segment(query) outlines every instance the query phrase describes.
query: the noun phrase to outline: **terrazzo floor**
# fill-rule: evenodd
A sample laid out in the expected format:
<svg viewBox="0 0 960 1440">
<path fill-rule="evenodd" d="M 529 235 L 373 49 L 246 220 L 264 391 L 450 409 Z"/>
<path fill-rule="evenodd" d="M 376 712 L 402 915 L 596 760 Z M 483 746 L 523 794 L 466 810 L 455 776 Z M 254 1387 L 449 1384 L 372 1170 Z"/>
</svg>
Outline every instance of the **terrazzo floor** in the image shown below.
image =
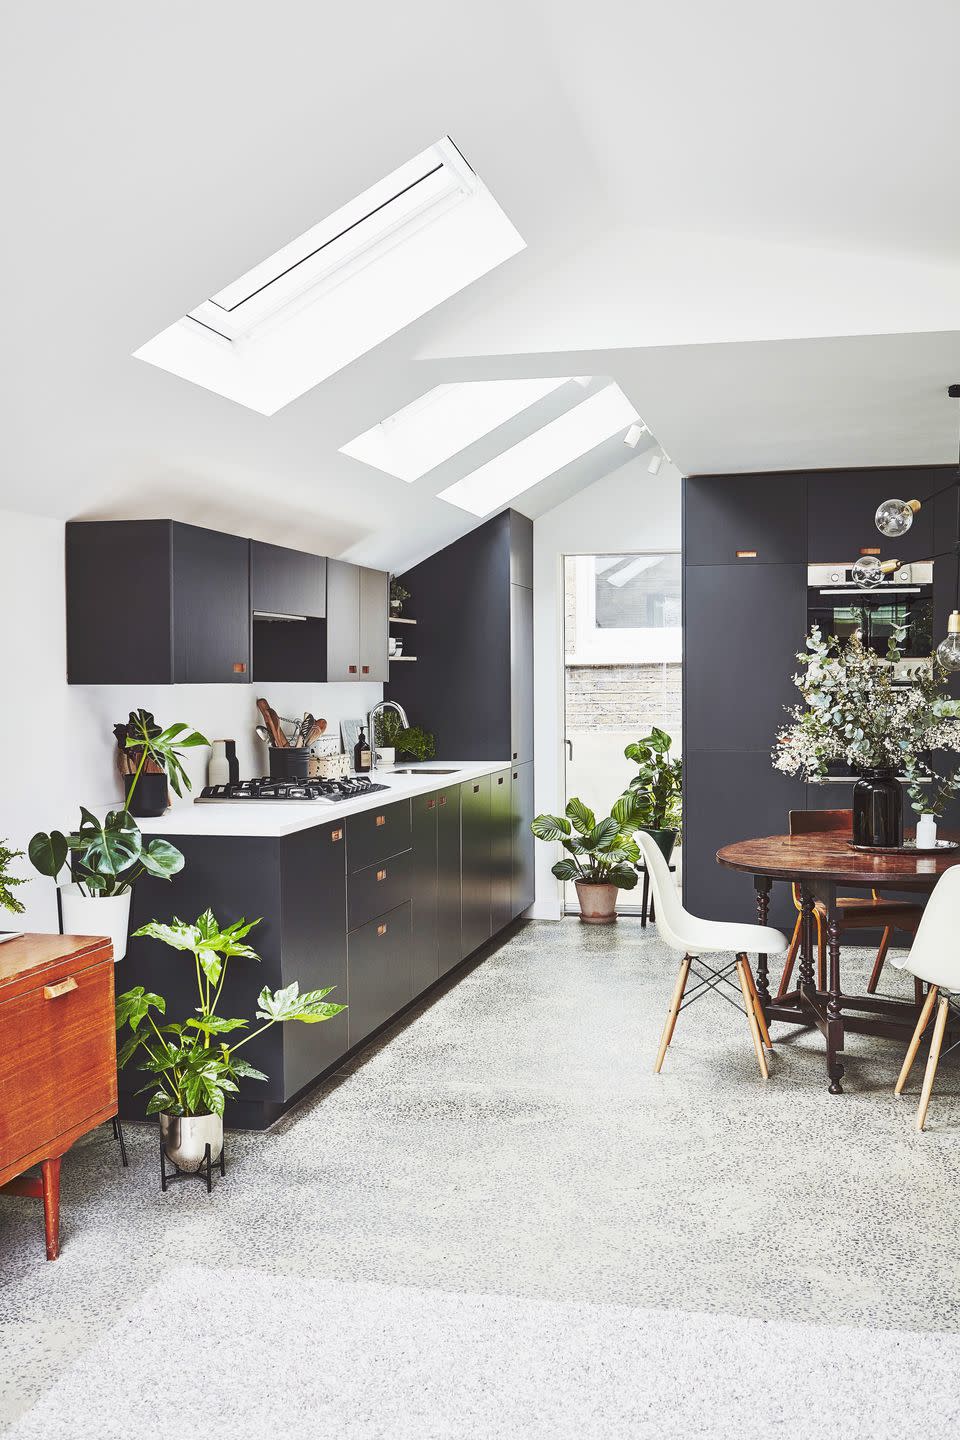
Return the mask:
<svg viewBox="0 0 960 1440">
<path fill-rule="evenodd" d="M 908 1098 L 892 1097 L 901 1048 L 852 1036 L 842 1098 L 828 1095 L 819 1040 L 779 1025 L 770 1082 L 760 1082 L 744 1017 L 713 996 L 683 1013 L 661 1077 L 651 1066 L 677 960 L 635 920 L 593 930 L 573 920 L 526 925 L 267 1135 L 231 1135 L 227 1175 L 210 1195 L 193 1183 L 158 1192 L 154 1131 L 130 1126 L 131 1169 L 122 1171 L 107 1129 L 74 1148 L 63 1167 L 63 1255 L 47 1265 L 36 1204 L 7 1198 L 0 1202 L 0 1430 L 24 1440 L 57 1423 L 68 1436 L 128 1437 L 187 1414 L 191 1368 L 220 1380 L 220 1406 L 203 1427 L 216 1436 L 269 1407 L 277 1428 L 301 1436 L 647 1435 L 784 1433 L 806 1435 L 903 1436 L 909 1411 L 928 1435 L 950 1434 L 957 1424 L 960 1305 L 953 1232 L 960 1165 L 960 1071 L 951 1056 L 939 1077 L 925 1135 L 913 1128 L 919 1068 Z M 785 1356 L 811 1378 L 812 1403 L 784 1401 Z M 316 1385 L 330 1356 L 344 1407 L 326 1409 Z M 740 1357 L 730 1404 L 714 1355 Z M 844 951 L 846 974 L 868 971 L 867 952 Z M 883 989 L 907 994 L 906 981 L 888 966 Z M 449 1333 L 463 1337 L 459 1351 L 436 1340 Z M 859 1379 L 862 1395 L 838 1400 Z"/>
</svg>

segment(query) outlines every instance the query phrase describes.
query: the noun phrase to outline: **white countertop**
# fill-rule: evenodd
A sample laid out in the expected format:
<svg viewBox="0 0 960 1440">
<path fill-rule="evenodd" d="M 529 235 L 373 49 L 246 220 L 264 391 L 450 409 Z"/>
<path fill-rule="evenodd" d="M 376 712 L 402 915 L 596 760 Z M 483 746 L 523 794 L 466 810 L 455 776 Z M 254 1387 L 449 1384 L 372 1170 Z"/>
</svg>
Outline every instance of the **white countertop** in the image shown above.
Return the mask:
<svg viewBox="0 0 960 1440">
<path fill-rule="evenodd" d="M 386 784 L 390 789 L 335 803 L 302 801 L 235 801 L 177 804 L 160 817 L 138 819 L 138 825 L 144 835 L 192 835 L 278 837 L 294 833 L 320 824 L 379 807 L 386 803 L 434 791 L 510 767 L 511 762 L 464 762 L 443 760 L 408 766 L 378 768 L 371 776 L 373 782 Z M 419 773 L 404 775 L 396 773 L 398 768 L 412 769 Z M 430 770 L 451 772 L 429 774 Z"/>
</svg>

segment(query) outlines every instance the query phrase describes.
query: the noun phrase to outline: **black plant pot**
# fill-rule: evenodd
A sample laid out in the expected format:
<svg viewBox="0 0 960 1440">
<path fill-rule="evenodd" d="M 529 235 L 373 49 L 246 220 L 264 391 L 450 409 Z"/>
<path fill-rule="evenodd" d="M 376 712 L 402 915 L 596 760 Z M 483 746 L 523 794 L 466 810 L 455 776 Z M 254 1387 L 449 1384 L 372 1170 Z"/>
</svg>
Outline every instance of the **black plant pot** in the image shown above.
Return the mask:
<svg viewBox="0 0 960 1440">
<path fill-rule="evenodd" d="M 168 783 L 166 773 L 160 773 L 143 771 L 137 781 L 132 800 L 127 799 L 130 813 L 136 817 L 145 818 L 162 816 L 168 807 Z M 133 774 L 125 777 L 125 790 L 128 797 L 134 778 Z"/>
<path fill-rule="evenodd" d="M 655 829 L 648 827 L 644 827 L 645 831 L 654 841 L 660 849 L 669 865 L 677 837 L 677 829 Z"/>
<path fill-rule="evenodd" d="M 894 768 L 875 768 L 865 770 L 855 784 L 853 792 L 853 840 L 855 844 L 878 848 L 899 848 L 903 842 L 903 798 L 901 784 L 896 778 Z"/>
</svg>

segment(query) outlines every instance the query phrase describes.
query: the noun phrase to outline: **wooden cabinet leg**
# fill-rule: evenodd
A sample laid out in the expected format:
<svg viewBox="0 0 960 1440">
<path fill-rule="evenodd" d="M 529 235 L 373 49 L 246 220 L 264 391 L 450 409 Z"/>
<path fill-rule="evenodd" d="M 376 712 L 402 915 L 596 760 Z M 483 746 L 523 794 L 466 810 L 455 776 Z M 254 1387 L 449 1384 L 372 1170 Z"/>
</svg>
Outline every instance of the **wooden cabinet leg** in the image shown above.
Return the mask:
<svg viewBox="0 0 960 1440">
<path fill-rule="evenodd" d="M 58 1257 L 60 1248 L 60 1179 L 61 1157 L 56 1157 L 43 1161 L 41 1165 L 42 1179 L 42 1190 L 47 1260 L 54 1260 Z"/>
</svg>

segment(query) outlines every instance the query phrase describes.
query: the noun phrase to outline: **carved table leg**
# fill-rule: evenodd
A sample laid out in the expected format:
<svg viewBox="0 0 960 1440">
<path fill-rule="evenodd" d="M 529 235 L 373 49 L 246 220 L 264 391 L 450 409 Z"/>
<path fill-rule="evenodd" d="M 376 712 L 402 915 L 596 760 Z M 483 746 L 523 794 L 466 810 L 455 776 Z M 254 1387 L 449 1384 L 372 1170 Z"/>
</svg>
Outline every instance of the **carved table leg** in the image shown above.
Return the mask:
<svg viewBox="0 0 960 1440">
<path fill-rule="evenodd" d="M 758 921 L 761 926 L 766 926 L 768 921 L 770 892 L 772 887 L 771 878 L 757 875 L 754 880 Z M 762 1008 L 771 1003 L 768 969 L 768 955 L 758 953 L 757 962 L 757 989 Z"/>
<path fill-rule="evenodd" d="M 827 1040 L 827 1062 L 830 1081 L 829 1094 L 843 1094 L 841 1083 L 845 1068 L 840 1058 L 844 1045 L 844 1028 L 840 1000 L 841 989 L 840 972 L 840 930 L 839 919 L 831 902 L 829 909 L 827 931 L 829 966 L 829 989 L 827 998 L 826 1013 L 828 1027 Z"/>
<path fill-rule="evenodd" d="M 800 886 L 801 917 L 801 936 L 800 959 L 798 987 L 801 993 L 815 989 L 813 961 L 813 896 L 808 888 Z"/>
<path fill-rule="evenodd" d="M 43 1161 L 41 1165 L 46 1247 L 47 1260 L 54 1260 L 58 1257 L 60 1247 L 59 1228 L 60 1175 L 61 1157 L 54 1158 Z"/>
</svg>

